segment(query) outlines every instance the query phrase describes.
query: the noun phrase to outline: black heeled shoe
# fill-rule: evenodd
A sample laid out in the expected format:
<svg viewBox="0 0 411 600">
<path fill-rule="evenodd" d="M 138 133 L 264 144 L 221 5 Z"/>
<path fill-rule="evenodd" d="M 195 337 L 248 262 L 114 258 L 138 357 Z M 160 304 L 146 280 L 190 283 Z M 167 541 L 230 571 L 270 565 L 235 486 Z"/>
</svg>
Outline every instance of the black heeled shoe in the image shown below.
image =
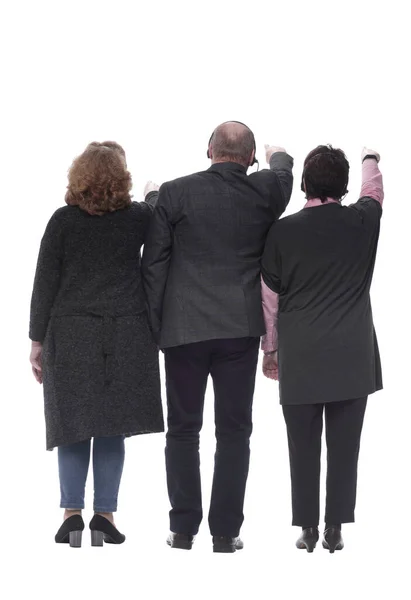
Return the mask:
<svg viewBox="0 0 411 600">
<path fill-rule="evenodd" d="M 167 540 L 167 544 L 172 548 L 182 549 L 187 550 L 191 550 L 194 542 L 195 536 L 191 535 L 182 534 L 176 533 L 170 533 L 170 534 Z"/>
<path fill-rule="evenodd" d="M 121 534 L 113 524 L 107 519 L 99 514 L 95 514 L 90 523 L 89 526 L 91 533 L 91 545 L 97 547 L 103 546 L 103 542 L 111 544 L 122 544 L 126 539 L 125 535 Z"/>
<path fill-rule="evenodd" d="M 70 547 L 74 547 L 78 548 L 81 547 L 82 537 L 82 533 L 85 527 L 83 519 L 80 515 L 73 515 L 65 520 L 58 531 L 55 537 L 55 543 L 69 543 Z"/>
<path fill-rule="evenodd" d="M 342 536 L 340 527 L 328 527 L 324 532 L 324 538 L 322 544 L 324 549 L 328 549 L 330 553 L 335 553 L 333 552 L 341 550 L 344 548 L 344 544 Z"/>
<path fill-rule="evenodd" d="M 213 552 L 218 553 L 233 553 L 244 548 L 244 545 L 240 537 L 213 536 Z"/>
<path fill-rule="evenodd" d="M 314 527 L 310 527 L 308 528 L 304 528 L 301 535 L 296 543 L 296 547 L 299 549 L 307 550 L 308 553 L 312 553 L 315 548 L 317 543 L 319 539 L 319 533 L 318 528 Z"/>
</svg>

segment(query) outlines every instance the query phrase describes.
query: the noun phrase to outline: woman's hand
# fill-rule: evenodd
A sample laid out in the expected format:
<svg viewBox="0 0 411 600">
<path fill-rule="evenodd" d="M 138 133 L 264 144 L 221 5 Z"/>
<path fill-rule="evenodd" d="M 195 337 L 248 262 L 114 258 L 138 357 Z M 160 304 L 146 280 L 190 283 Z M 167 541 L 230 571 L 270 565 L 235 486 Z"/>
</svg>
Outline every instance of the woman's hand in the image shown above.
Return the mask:
<svg viewBox="0 0 411 600">
<path fill-rule="evenodd" d="M 42 344 L 39 342 L 32 342 L 32 347 L 30 355 L 30 362 L 32 366 L 32 371 L 36 380 L 42 385 L 43 380 L 42 373 Z"/>
<path fill-rule="evenodd" d="M 373 150 L 366 147 L 363 147 L 361 158 L 363 162 L 364 160 L 364 159 L 367 155 L 370 156 L 375 156 L 377 163 L 380 161 L 380 154 L 377 152 Z"/>
<path fill-rule="evenodd" d="M 263 374 L 268 378 L 273 380 L 278 381 L 278 353 L 274 352 L 273 354 L 268 354 L 264 355 L 263 364 Z"/>
</svg>

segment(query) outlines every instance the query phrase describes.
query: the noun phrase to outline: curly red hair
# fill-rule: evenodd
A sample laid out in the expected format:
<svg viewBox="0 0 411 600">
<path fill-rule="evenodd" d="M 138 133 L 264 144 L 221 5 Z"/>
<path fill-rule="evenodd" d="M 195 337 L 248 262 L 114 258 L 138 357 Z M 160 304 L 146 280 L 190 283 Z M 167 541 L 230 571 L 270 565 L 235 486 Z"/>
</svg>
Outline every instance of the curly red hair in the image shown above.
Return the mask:
<svg viewBox="0 0 411 600">
<path fill-rule="evenodd" d="M 92 215 L 100 215 L 128 207 L 131 203 L 131 197 L 130 192 L 132 185 L 131 175 L 127 169 L 124 149 L 115 142 L 105 142 L 101 143 L 93 142 L 87 146 L 86 150 L 74 160 L 69 170 L 67 190 L 65 200 L 68 205 L 77 206 Z"/>
</svg>

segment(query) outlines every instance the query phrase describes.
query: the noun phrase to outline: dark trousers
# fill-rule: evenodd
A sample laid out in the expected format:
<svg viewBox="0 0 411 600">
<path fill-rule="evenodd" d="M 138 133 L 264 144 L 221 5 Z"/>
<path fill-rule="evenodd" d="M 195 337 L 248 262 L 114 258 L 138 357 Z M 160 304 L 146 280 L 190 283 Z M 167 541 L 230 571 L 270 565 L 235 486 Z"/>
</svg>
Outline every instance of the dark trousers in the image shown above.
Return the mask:
<svg viewBox="0 0 411 600">
<path fill-rule="evenodd" d="M 283 405 L 283 411 L 287 428 L 291 471 L 293 524 L 304 527 L 313 527 L 319 525 L 320 499 L 320 473 L 321 441 L 323 425 L 323 413 L 325 414 L 327 455 L 326 501 L 325 522 L 331 525 L 354 522 L 354 513 L 356 500 L 357 468 L 361 434 L 366 406 L 367 398 L 353 400 L 332 402 L 327 404 Z"/>
<path fill-rule="evenodd" d="M 199 451 L 199 435 L 202 427 L 204 400 L 208 376 L 212 376 L 215 398 L 215 429 L 217 442 L 209 521 L 211 535 L 237 537 L 243 522 L 243 508 L 250 454 L 249 441 L 252 431 L 252 406 L 259 346 L 259 338 L 214 340 L 165 349 L 165 357 L 168 415 L 168 427 L 166 449 L 167 482 L 170 501 L 172 508 L 170 512 L 170 528 L 172 532 L 196 535 L 203 517 L 202 506 Z"/>
</svg>

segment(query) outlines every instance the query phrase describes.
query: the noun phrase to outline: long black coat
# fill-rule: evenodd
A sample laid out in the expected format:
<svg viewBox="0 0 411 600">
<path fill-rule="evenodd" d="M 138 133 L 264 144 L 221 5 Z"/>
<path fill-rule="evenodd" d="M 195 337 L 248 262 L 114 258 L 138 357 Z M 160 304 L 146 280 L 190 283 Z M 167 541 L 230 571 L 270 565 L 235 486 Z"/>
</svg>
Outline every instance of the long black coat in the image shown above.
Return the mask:
<svg viewBox="0 0 411 600">
<path fill-rule="evenodd" d="M 77 207 L 65 207 L 58 210 L 50 220 L 42 240 L 32 296 L 30 327 L 30 339 L 43 342 L 43 372 L 47 449 L 99 436 L 128 435 L 164 431 L 161 399 L 158 351 L 149 328 L 140 272 L 140 254 L 153 209 L 145 203 L 134 203 L 129 208 L 100 216 L 91 216 Z"/>
<path fill-rule="evenodd" d="M 370 294 L 378 243 L 382 210 L 380 204 L 372 198 L 364 197 L 350 206 L 343 206 L 338 203 L 306 208 L 279 221 L 270 229 L 262 262 L 262 275 L 267 286 L 279 295 L 278 334 L 278 346 L 280 397 L 281 404 L 307 404 L 324 403 L 362 398 L 382 389 L 382 374 L 379 350 L 373 322 Z"/>
<path fill-rule="evenodd" d="M 163 184 L 154 213 L 143 255 L 142 268 L 152 328 L 160 347 L 164 348 L 219 338 L 259 337 L 265 333 L 261 296 L 260 263 L 267 234 L 273 222 L 281 216 L 290 199 L 293 181 L 292 173 L 293 159 L 285 153 L 279 151 L 270 158 L 270 170 L 266 169 L 248 176 L 244 167 L 232 162 L 215 164 L 206 171 Z"/>
</svg>

